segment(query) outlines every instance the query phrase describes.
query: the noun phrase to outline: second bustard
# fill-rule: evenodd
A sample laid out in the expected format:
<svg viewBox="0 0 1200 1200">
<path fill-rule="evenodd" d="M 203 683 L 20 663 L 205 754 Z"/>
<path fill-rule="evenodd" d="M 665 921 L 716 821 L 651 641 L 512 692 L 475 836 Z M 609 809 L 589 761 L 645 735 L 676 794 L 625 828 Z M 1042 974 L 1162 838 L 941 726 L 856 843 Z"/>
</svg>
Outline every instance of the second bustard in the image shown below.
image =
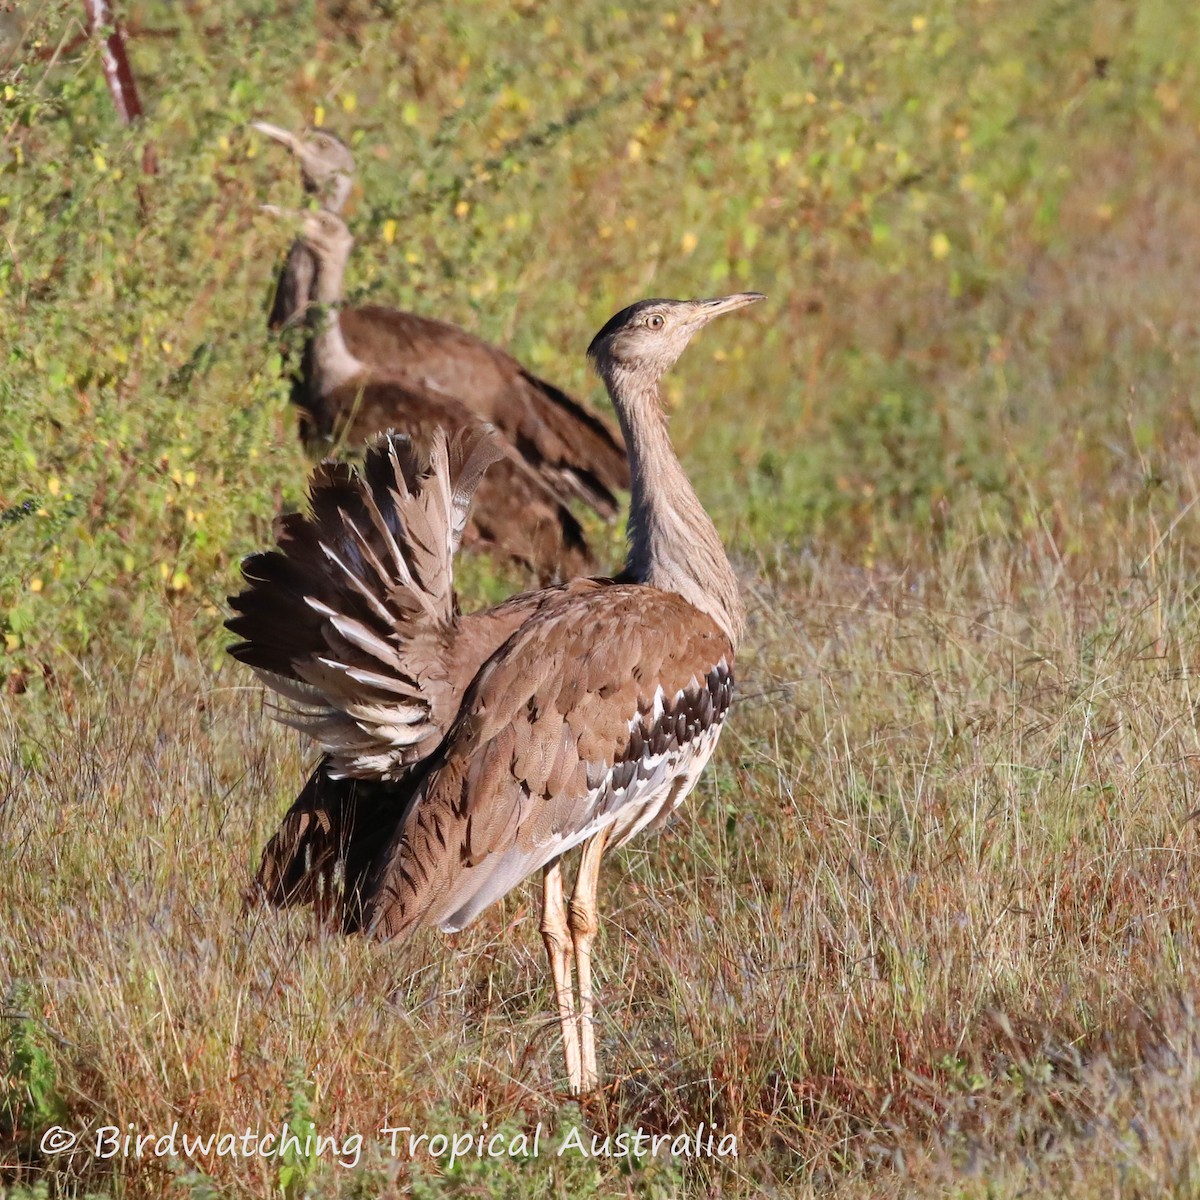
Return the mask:
<svg viewBox="0 0 1200 1200">
<path fill-rule="evenodd" d="M 306 317 L 312 333 L 305 353 L 311 382 L 302 399 L 302 432 L 311 447 L 342 445 L 356 451 L 372 436 L 390 428 L 409 436 L 418 444 L 427 445 L 439 427 L 452 436 L 483 426 L 483 421 L 456 398 L 403 378 L 379 376 L 363 364 L 346 342 L 340 305 L 342 278 L 354 239 L 343 221 L 331 212 L 320 210 L 294 215 L 301 223 L 301 243 L 313 257 L 312 303 Z M 597 566 L 578 519 L 510 444 L 498 438 L 495 464 L 479 484 L 479 502 L 473 509 L 463 531 L 467 545 L 490 552 L 536 574 L 543 581 L 589 574 Z"/>
<path fill-rule="evenodd" d="M 450 395 L 479 417 L 495 425 L 501 437 L 555 496 L 568 502 L 580 499 L 607 520 L 615 517 L 619 506 L 616 493 L 629 487 L 629 470 L 621 440 L 608 422 L 557 387 L 527 370 L 510 354 L 455 325 L 385 305 L 371 304 L 344 307 L 341 326 L 348 349 L 371 376 L 401 378 L 418 388 Z M 348 148 L 325 130 L 311 130 L 301 136 L 260 121 L 254 127 L 285 146 L 298 162 L 305 191 L 318 197 L 323 209 L 339 215 L 348 192 L 354 165 Z M 303 247 L 293 246 L 277 289 L 271 327 L 298 322 L 313 301 L 311 264 L 305 262 Z M 297 402 L 311 382 L 306 363 L 293 392 Z"/>
<path fill-rule="evenodd" d="M 230 628 L 245 640 L 231 650 L 299 709 L 287 718 L 319 740 L 327 757 L 265 853 L 259 879 L 272 901 L 330 903 L 345 930 L 398 938 L 424 924 L 457 931 L 534 871 L 543 870 L 543 924 L 572 1094 L 587 1092 L 599 1083 L 590 954 L 597 931 L 597 881 L 603 852 L 663 823 L 691 790 L 713 751 L 732 698 L 734 655 L 744 627 L 737 582 L 716 532 L 671 447 L 658 382 L 702 325 L 763 297 L 746 293 L 705 301 L 646 300 L 618 313 L 593 340 L 588 354 L 609 388 L 629 448 L 633 479 L 628 562 L 617 580 L 584 580 L 527 594 L 480 613 L 456 616 L 448 567 L 475 483 L 489 454 L 486 444 L 436 445 L 428 461 L 392 437 L 370 450 L 361 475 L 333 463 L 323 467 L 312 489 L 312 516 L 286 518 L 277 551 L 250 557 Z M 571 904 L 565 902 L 561 866 L 564 854 L 583 845 Z"/>
</svg>

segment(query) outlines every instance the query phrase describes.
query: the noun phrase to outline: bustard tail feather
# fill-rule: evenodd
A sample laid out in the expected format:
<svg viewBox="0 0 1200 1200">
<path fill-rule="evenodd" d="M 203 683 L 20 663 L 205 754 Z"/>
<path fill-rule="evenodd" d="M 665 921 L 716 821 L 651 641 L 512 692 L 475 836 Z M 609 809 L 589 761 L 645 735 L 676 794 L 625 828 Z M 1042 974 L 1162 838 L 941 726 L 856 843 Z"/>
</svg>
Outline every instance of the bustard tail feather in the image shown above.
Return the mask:
<svg viewBox="0 0 1200 1200">
<path fill-rule="evenodd" d="M 247 557 L 241 567 L 248 586 L 229 602 L 237 614 L 226 625 L 243 639 L 229 651 L 252 668 L 282 700 L 278 719 L 311 735 L 329 756 L 329 775 L 385 780 L 398 778 L 438 742 L 455 707 L 444 677 L 445 645 L 454 627 L 453 557 L 462 538 L 474 489 L 500 452 L 489 428 L 465 432 L 450 445 L 440 429 L 425 453 L 399 434 L 385 434 L 368 449 L 361 469 L 328 460 L 315 469 L 309 489 L 310 512 L 284 515 L 276 524 L 277 549 Z"/>
<path fill-rule="evenodd" d="M 389 844 L 405 814 L 411 786 L 407 780 L 397 784 L 331 777 L 329 758 L 323 757 L 264 849 L 256 879 L 266 900 L 275 906 L 312 905 L 320 918 L 348 931 L 362 924 L 362 884 L 380 844 Z"/>
</svg>

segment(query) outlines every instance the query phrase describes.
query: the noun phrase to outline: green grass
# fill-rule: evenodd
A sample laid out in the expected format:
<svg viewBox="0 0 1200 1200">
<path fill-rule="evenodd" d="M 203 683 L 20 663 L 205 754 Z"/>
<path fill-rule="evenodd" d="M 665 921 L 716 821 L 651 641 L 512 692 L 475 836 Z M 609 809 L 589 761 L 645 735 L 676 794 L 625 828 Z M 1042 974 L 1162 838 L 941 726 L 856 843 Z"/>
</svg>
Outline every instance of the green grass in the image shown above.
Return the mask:
<svg viewBox="0 0 1200 1200">
<path fill-rule="evenodd" d="M 39 0 L 0 26 L 0 354 L 0 1188 L 21 1196 L 725 1195 L 1154 1197 L 1200 1193 L 1200 972 L 1195 905 L 1200 424 L 1200 209 L 1200 18 L 1168 0 L 691 3 L 672 8 L 596 3 L 123 5 L 148 118 L 134 133 L 119 128 L 74 3 Z M 763 289 L 771 302 L 704 332 L 668 381 L 677 446 L 743 570 L 753 620 L 740 665 L 743 697 L 713 765 L 675 827 L 616 856 L 606 871 L 597 970 L 608 1090 L 585 1114 L 560 1101 L 561 1071 L 532 889 L 520 889 L 461 936 L 421 936 L 402 949 L 317 936 L 307 916 L 244 908 L 242 896 L 262 845 L 313 759 L 309 745 L 271 722 L 250 676 L 225 657 L 221 624 L 241 554 L 268 544 L 273 515 L 302 499 L 306 467 L 263 311 L 288 235 L 256 206 L 297 199 L 289 164 L 246 129 L 256 116 L 296 125 L 318 116 L 354 143 L 362 174 L 352 204 L 355 292 L 456 321 L 511 348 L 539 372 L 601 405 L 582 350 L 612 311 L 638 297 Z M 387 1121 L 425 1131 L 674 1131 L 703 1123 L 738 1136 L 738 1160 L 592 1159 L 393 1160 L 375 1131 Z M 50 1156 L 37 1149 L 46 1128 L 171 1130 L 195 1133 L 302 1126 L 368 1140 L 353 1168 L 319 1157 L 176 1160 Z M 478 562 L 463 568 L 468 603 L 495 597 L 514 581 Z M 150 142 L 160 171 L 140 172 Z"/>
</svg>

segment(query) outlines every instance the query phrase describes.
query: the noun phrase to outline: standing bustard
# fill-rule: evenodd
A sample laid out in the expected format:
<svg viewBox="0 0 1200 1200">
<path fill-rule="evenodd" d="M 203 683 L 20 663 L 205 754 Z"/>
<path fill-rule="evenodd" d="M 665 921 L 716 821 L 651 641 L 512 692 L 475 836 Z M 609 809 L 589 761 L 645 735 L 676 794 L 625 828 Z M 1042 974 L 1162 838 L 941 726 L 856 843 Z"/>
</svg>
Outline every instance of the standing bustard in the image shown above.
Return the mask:
<svg viewBox="0 0 1200 1200">
<path fill-rule="evenodd" d="M 744 293 L 704 301 L 645 300 L 613 316 L 592 342 L 588 355 L 609 388 L 630 452 L 633 480 L 627 568 L 614 580 L 583 580 L 527 594 L 475 615 L 456 616 L 449 567 L 474 486 L 495 451 L 485 440 L 460 440 L 448 451 L 442 437 L 424 458 L 402 439 L 387 437 L 368 452 L 361 476 L 342 464 L 322 464 L 311 488 L 312 515 L 284 517 L 277 551 L 247 558 L 230 628 L 245 640 L 231 649 L 297 708 L 284 718 L 316 737 L 327 755 L 265 852 L 258 878 L 272 902 L 335 905 L 343 929 L 396 938 L 423 924 L 458 931 L 532 872 L 544 869 L 542 934 L 548 950 L 571 1091 L 581 1095 L 598 1085 L 590 951 L 597 931 L 597 881 L 602 854 L 646 828 L 658 828 L 691 790 L 713 751 L 734 691 L 732 666 L 744 619 L 736 579 L 717 534 L 671 447 L 659 381 L 703 324 L 763 298 Z M 570 906 L 564 902 L 561 857 L 578 844 L 584 847 Z M 573 993 L 571 955 L 578 977 L 578 1010 Z"/>
<path fill-rule="evenodd" d="M 404 379 L 420 388 L 450 395 L 488 422 L 562 501 L 581 499 L 605 519 L 614 518 L 618 508 L 615 492 L 629 488 L 629 469 L 619 435 L 605 421 L 558 388 L 526 371 L 513 356 L 452 324 L 381 305 L 362 305 L 342 308 L 341 326 L 348 349 L 368 374 Z M 324 210 L 340 215 L 350 184 L 354 164 L 346 145 L 321 129 L 299 136 L 264 122 L 253 126 L 287 147 L 299 163 L 305 190 L 319 197 Z M 277 288 L 271 328 L 298 322 L 312 302 L 313 273 L 294 246 Z M 306 366 L 294 397 L 309 383 Z"/>
</svg>

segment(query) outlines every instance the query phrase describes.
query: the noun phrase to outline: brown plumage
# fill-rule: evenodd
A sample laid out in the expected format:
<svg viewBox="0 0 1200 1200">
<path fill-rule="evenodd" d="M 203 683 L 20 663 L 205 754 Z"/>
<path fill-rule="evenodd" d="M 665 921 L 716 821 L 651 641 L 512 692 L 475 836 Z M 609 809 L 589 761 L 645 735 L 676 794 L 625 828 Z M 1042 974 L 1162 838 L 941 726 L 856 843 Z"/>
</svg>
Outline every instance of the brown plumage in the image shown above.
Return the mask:
<svg viewBox="0 0 1200 1200">
<path fill-rule="evenodd" d="M 481 910 L 521 880 L 605 828 L 614 846 L 672 812 L 677 795 L 655 776 L 654 759 L 685 759 L 691 746 L 723 718 L 730 697 L 733 650 L 728 634 L 677 596 L 637 585 L 595 581 L 529 620 L 489 659 L 465 697 L 458 723 L 424 769 L 411 814 L 384 853 L 376 855 L 362 889 L 363 913 L 349 913 L 351 929 L 361 923 L 380 936 L 395 937 L 421 922 L 452 930 L 466 927 Z M 684 774 L 671 762 L 672 782 Z"/>
<path fill-rule="evenodd" d="M 438 428 L 453 437 L 486 427 L 484 421 L 452 395 L 438 392 L 409 379 L 378 377 L 365 368 L 349 349 L 344 335 L 343 318 L 335 303 L 352 239 L 342 220 L 322 209 L 303 215 L 303 244 L 313 256 L 315 276 L 313 288 L 316 304 L 307 317 L 314 331 L 305 352 L 310 382 L 301 395 L 301 432 L 310 449 L 326 453 L 333 449 L 358 449 L 377 433 L 389 429 L 408 435 L 417 445 L 428 445 Z M 465 545 L 487 550 L 535 574 L 543 582 L 586 574 L 597 568 L 578 518 L 506 440 L 497 438 L 497 461 L 482 483 L 466 532 Z"/>
<path fill-rule="evenodd" d="M 714 530 L 670 447 L 658 393 L 658 380 L 703 323 L 760 297 L 748 293 L 713 302 L 646 301 L 619 314 L 598 335 L 589 351 L 616 404 L 633 463 L 633 502 L 627 570 L 619 580 L 585 580 L 520 596 L 486 612 L 458 617 L 448 591 L 449 565 L 486 449 L 467 439 L 448 452 L 437 442 L 427 463 L 393 438 L 368 452 L 363 475 L 326 473 L 314 482 L 311 518 L 286 518 L 277 551 L 249 559 L 231 627 L 246 640 L 232 650 L 301 710 L 288 718 L 317 737 L 327 755 L 265 853 L 259 881 L 275 903 L 314 902 L 338 914 L 343 927 L 395 938 L 422 924 L 458 930 L 537 868 L 545 868 L 543 934 L 549 952 L 572 1092 L 586 1091 L 598 1082 L 589 956 L 596 931 L 596 880 L 603 851 L 663 822 L 692 788 L 716 744 L 733 692 L 732 661 L 744 622 L 735 579 Z M 560 857 L 581 843 L 584 850 L 569 914 L 563 898 Z M 572 953 L 579 980 L 578 1017 L 570 980 Z"/>
<path fill-rule="evenodd" d="M 342 309 L 342 330 L 350 352 L 372 372 L 396 375 L 434 391 L 455 396 L 495 428 L 560 499 L 580 499 L 605 518 L 613 518 L 619 509 L 615 492 L 629 488 L 629 470 L 623 445 L 613 429 L 558 388 L 526 371 L 512 356 L 451 324 L 375 304 Z"/>
<path fill-rule="evenodd" d="M 430 392 L 448 394 L 495 427 L 545 485 L 562 500 L 581 499 L 603 517 L 612 518 L 618 510 L 615 492 L 629 488 L 629 470 L 620 436 L 609 424 L 558 388 L 525 370 L 510 354 L 451 324 L 377 304 L 343 308 L 341 316 L 342 333 L 349 352 L 370 377 L 397 377 Z M 306 191 L 320 197 L 324 210 L 339 215 L 347 193 L 354 163 L 345 146 L 323 130 L 300 136 L 260 122 L 255 127 L 286 146 L 299 162 Z M 315 302 L 315 274 L 311 253 L 299 242 L 293 245 L 278 284 L 271 316 L 272 330 L 301 321 Z M 310 393 L 321 385 L 312 376 L 310 360 L 305 359 L 293 396 L 302 405 L 315 403 Z M 333 303 L 341 301 L 340 277 Z M 338 188 L 330 181 L 348 181 Z"/>
<path fill-rule="evenodd" d="M 430 667 L 414 670 L 429 705 L 427 735 L 414 751 L 398 749 L 391 769 L 365 771 L 362 764 L 346 762 L 344 756 L 324 755 L 263 852 L 257 879 L 268 901 L 280 907 L 311 903 L 347 930 L 361 928 L 364 880 L 382 846 L 394 836 L 420 772 L 405 770 L 405 763 L 421 763 L 420 754 L 431 754 L 457 714 L 465 694 L 480 666 L 536 612 L 562 602 L 594 581 L 578 581 L 521 595 L 489 610 L 462 615 L 429 631 L 423 646 L 414 637 L 404 646 L 410 663 L 425 661 Z M 292 629 L 290 613 L 269 617 L 248 611 L 228 623 L 233 631 L 256 640 L 233 648 L 234 655 L 256 667 L 262 679 L 288 697 L 286 680 L 270 678 L 281 663 L 271 657 L 274 650 L 258 633 L 267 619 Z M 317 735 L 313 726 L 291 710 L 281 718 Z M 256 576 L 254 586 L 235 600 L 235 608 L 265 581 Z M 292 652 L 300 639 L 284 638 Z M 434 649 L 441 657 L 425 657 Z"/>
<path fill-rule="evenodd" d="M 468 548 L 486 551 L 523 569 L 544 581 L 585 575 L 596 568 L 581 523 L 506 444 L 497 443 L 497 460 L 479 485 L 477 503 L 472 507 L 463 542 Z M 304 420 L 306 440 L 312 447 L 362 447 L 374 434 L 389 428 L 410 438 L 417 445 L 428 446 L 440 428 L 450 435 L 488 427 L 452 397 L 437 395 L 399 381 L 368 382 L 362 385 L 353 380 L 333 390 Z"/>
</svg>

